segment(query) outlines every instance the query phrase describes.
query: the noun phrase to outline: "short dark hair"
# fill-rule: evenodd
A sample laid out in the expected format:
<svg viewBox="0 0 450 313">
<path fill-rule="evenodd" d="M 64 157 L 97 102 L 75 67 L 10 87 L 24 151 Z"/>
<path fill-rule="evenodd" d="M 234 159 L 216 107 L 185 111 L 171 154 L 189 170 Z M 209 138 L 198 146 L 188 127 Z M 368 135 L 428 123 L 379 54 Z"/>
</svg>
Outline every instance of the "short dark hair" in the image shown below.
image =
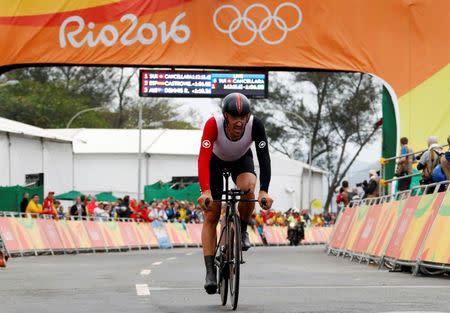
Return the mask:
<svg viewBox="0 0 450 313">
<path fill-rule="evenodd" d="M 39 194 L 33 194 L 32 198 L 34 198 L 36 196 L 40 197 L 39 196 Z"/>
<path fill-rule="evenodd" d="M 404 145 L 408 144 L 408 138 L 407 137 L 403 137 L 400 139 L 400 143 Z"/>
<path fill-rule="evenodd" d="M 342 181 L 342 187 L 347 188 L 349 187 L 349 185 L 348 181 L 344 181 L 346 180 Z"/>
</svg>

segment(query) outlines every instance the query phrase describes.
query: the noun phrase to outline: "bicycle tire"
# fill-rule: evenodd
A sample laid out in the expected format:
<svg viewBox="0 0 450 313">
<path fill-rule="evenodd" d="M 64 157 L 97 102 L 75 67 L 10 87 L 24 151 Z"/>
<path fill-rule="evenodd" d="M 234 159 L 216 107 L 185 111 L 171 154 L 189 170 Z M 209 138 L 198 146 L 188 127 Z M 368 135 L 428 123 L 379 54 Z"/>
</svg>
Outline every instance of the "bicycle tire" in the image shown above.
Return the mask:
<svg viewBox="0 0 450 313">
<path fill-rule="evenodd" d="M 233 215 L 228 222 L 229 231 L 228 234 L 228 247 L 229 275 L 230 297 L 231 305 L 233 310 L 236 310 L 238 304 L 239 292 L 240 271 L 241 255 L 241 236 L 240 221 L 237 215 Z"/>
<path fill-rule="evenodd" d="M 221 302 L 222 306 L 225 306 L 227 302 L 228 292 L 228 286 L 229 276 L 228 272 L 227 253 L 227 248 L 225 244 L 225 252 L 218 248 L 219 266 L 218 270 L 219 276 L 219 284 L 218 286 L 221 299 Z"/>
</svg>

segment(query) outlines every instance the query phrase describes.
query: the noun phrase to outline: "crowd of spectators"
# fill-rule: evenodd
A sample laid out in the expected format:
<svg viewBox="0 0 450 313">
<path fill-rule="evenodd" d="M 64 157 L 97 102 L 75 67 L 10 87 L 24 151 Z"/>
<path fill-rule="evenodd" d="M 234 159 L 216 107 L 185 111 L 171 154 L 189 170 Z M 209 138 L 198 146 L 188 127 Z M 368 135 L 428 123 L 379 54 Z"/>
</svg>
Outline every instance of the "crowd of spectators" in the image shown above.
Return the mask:
<svg viewBox="0 0 450 313">
<path fill-rule="evenodd" d="M 335 213 L 325 213 L 315 214 L 311 215 L 308 210 L 303 210 L 301 211 L 289 209 L 288 211 L 284 212 L 275 211 L 271 210 L 267 211 L 262 210 L 257 214 L 253 214 L 252 219 L 252 224 L 257 226 L 262 225 L 287 226 L 290 222 L 292 218 L 299 222 L 303 222 L 307 225 L 318 226 L 329 226 L 334 224 L 336 220 L 337 216 Z"/>
<path fill-rule="evenodd" d="M 447 141 L 447 151 L 438 143 L 438 139 L 434 136 L 430 136 L 427 141 L 427 149 L 422 154 L 418 156 L 417 170 L 422 171 L 422 175 L 421 184 L 425 185 L 428 184 L 439 183 L 450 180 L 450 136 L 448 136 Z M 439 191 L 444 190 L 447 186 L 444 184 L 442 184 Z M 431 188 L 426 191 L 429 192 L 433 192 L 435 188 Z"/>
<path fill-rule="evenodd" d="M 397 179 L 397 191 L 406 191 L 411 189 L 412 185 L 412 178 L 416 175 L 421 175 L 420 185 L 426 185 L 443 182 L 450 180 L 450 135 L 447 139 L 447 144 L 442 146 L 438 143 L 438 138 L 434 136 L 430 136 L 427 141 L 427 149 L 419 153 L 414 153 L 412 149 L 408 146 L 409 140 L 405 137 L 400 138 L 400 156 L 396 162 L 395 175 Z M 343 181 L 336 199 L 338 206 L 338 212 L 352 201 L 356 201 L 362 199 L 379 197 L 380 183 L 379 172 L 373 170 L 368 171 L 369 179 L 359 184 L 354 188 L 350 188 L 348 181 Z M 426 189 L 427 194 L 434 192 L 435 187 L 430 187 Z M 446 184 L 441 184 L 439 192 L 444 190 L 449 186 Z"/>
<path fill-rule="evenodd" d="M 203 223 L 204 216 L 201 207 L 190 201 L 178 201 L 173 199 L 155 200 L 148 203 L 143 200 L 139 202 L 127 196 L 120 198 L 115 202 L 98 202 L 94 196 L 82 197 L 77 197 L 72 205 L 65 210 L 59 201 L 54 199 L 54 193 L 50 191 L 41 206 L 38 195 L 33 195 L 30 201 L 28 201 L 28 194 L 25 193 L 21 205 L 25 212 L 35 215 L 45 215 L 57 219 L 72 218 L 76 219 L 91 218 L 98 220 L 123 219 L 132 219 L 137 221 L 150 222 L 156 221 L 167 222 Z M 310 215 L 307 210 L 300 211 L 290 209 L 285 212 L 271 210 L 267 211 L 261 210 L 261 212 L 253 215 L 252 224 L 258 226 L 263 224 L 267 225 L 286 226 L 292 217 L 302 221 L 309 225 L 320 226 L 326 226 L 334 224 L 336 219 L 336 214 L 327 213 Z"/>
<path fill-rule="evenodd" d="M 152 222 L 157 220 L 162 222 L 175 221 L 189 223 L 203 223 L 203 213 L 200 207 L 195 205 L 193 202 L 167 199 L 160 201 L 155 200 L 148 203 L 142 200 L 140 202 L 127 196 L 120 198 L 115 202 L 107 202 L 99 201 L 93 196 L 86 197 L 82 196 L 75 199 L 73 204 L 66 211 L 62 206 L 60 201 L 54 199 L 54 192 L 49 192 L 42 205 L 40 204 L 38 195 L 33 195 L 30 201 L 28 201 L 28 194 L 25 193 L 21 204 L 21 208 L 26 208 L 24 212 L 36 215 L 45 215 L 60 219 L 68 217 L 72 217 L 75 219 L 81 219 L 85 217 L 91 217 L 98 220 L 120 219 L 132 219 L 147 222 Z"/>
</svg>

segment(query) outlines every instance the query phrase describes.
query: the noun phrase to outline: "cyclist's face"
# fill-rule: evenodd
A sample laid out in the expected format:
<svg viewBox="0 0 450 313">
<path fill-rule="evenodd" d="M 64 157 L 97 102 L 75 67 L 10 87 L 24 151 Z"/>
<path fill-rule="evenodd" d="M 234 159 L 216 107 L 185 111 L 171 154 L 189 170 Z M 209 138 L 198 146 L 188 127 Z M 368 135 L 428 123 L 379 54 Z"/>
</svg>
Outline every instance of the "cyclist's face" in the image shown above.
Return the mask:
<svg viewBox="0 0 450 313">
<path fill-rule="evenodd" d="M 240 137 L 243 133 L 250 116 L 250 114 L 248 114 L 244 116 L 232 116 L 227 113 L 223 113 L 225 114 L 225 119 L 227 120 L 228 124 L 228 131 L 230 135 L 234 138 L 236 137 Z"/>
</svg>

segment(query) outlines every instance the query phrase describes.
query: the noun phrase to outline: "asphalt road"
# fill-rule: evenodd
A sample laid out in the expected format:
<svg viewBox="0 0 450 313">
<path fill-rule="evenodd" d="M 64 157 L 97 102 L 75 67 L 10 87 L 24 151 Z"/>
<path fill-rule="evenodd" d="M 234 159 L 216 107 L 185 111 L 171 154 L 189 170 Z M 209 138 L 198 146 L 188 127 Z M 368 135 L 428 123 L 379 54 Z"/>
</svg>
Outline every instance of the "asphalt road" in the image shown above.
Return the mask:
<svg viewBox="0 0 450 313">
<path fill-rule="evenodd" d="M 0 270 L 0 312 L 59 313 L 168 312 L 231 312 L 230 306 L 221 307 L 219 295 L 207 295 L 203 289 L 204 267 L 200 249 L 171 249 L 124 253 L 68 255 L 15 258 L 9 260 L 7 270 Z M 245 254 L 247 264 L 242 266 L 241 290 L 238 312 L 412 312 L 450 312 L 450 278 L 414 277 L 405 273 L 392 273 L 326 254 L 321 246 L 253 248 Z"/>
</svg>

